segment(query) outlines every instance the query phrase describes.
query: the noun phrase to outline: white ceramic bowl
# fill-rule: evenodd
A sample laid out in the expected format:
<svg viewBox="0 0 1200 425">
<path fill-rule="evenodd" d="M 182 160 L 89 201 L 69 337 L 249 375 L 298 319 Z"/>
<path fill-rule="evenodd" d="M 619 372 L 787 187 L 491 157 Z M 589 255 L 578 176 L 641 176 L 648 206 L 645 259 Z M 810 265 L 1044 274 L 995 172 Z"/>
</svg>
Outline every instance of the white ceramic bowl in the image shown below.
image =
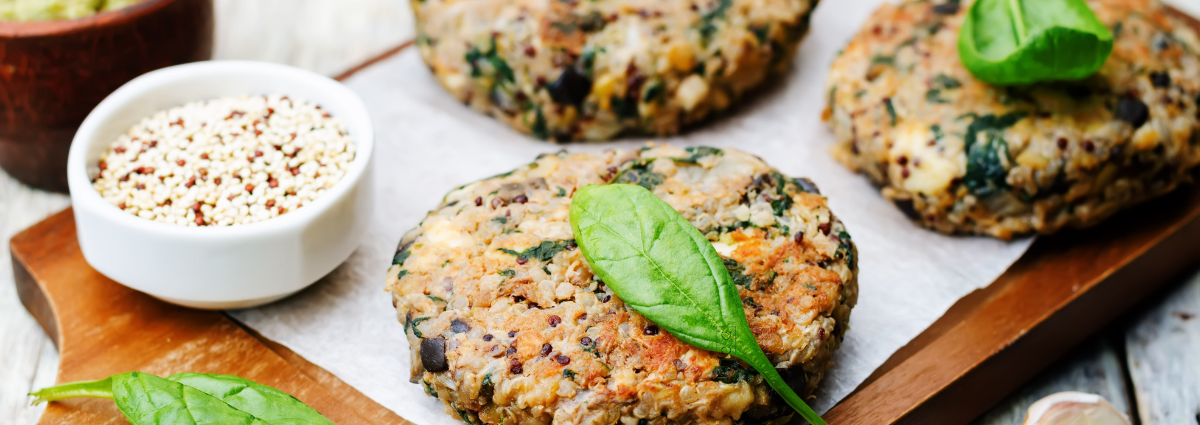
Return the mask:
<svg viewBox="0 0 1200 425">
<path fill-rule="evenodd" d="M 373 128 L 366 109 L 357 95 L 336 81 L 311 72 L 276 64 L 238 61 L 211 61 L 175 66 L 144 74 L 121 87 L 99 104 L 84 121 L 73 140 L 68 159 L 68 179 L 80 247 L 90 266 L 115 281 L 168 302 L 197 308 L 220 309 L 248 307 L 278 300 L 309 286 L 345 261 L 361 241 L 373 208 L 372 178 Z M 220 227 L 184 227 L 138 218 L 105 201 L 91 186 L 90 178 L 98 173 L 98 161 L 103 152 L 136 122 L 158 111 L 195 101 L 245 94 L 284 94 L 301 98 L 320 105 L 345 123 L 358 150 L 348 172 L 335 186 L 313 202 L 281 216 L 255 223 Z"/>
</svg>

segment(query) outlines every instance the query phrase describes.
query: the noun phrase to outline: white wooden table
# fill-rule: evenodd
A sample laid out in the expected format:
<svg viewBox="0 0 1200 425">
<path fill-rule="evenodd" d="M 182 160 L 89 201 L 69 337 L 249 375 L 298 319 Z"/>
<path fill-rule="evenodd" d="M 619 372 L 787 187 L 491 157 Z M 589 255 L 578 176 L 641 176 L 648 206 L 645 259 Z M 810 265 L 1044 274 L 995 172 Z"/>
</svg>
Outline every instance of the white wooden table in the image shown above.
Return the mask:
<svg viewBox="0 0 1200 425">
<path fill-rule="evenodd" d="M 1100 393 L 1143 424 L 1200 424 L 1200 272 L 1176 284 L 1174 290 L 1124 318 L 977 420 L 976 424 L 1021 424 L 1026 407 L 1034 400 L 1055 391 L 1072 390 Z M 260 60 L 284 63 L 334 76 L 411 38 L 412 20 L 407 0 L 216 0 L 217 29 L 215 58 Z M 16 298 L 10 261 L 0 261 L 0 424 L 26 425 L 35 423 L 43 408 L 29 406 L 28 391 L 54 384 L 59 359 L 55 347 Z M 0 236 L 4 241 L 26 227 L 70 205 L 66 196 L 30 189 L 0 172 Z M 1200 0 L 1171 0 L 1179 8 L 1200 17 Z M 8 244 L 0 244 L 0 258 L 8 258 Z M 832 0 L 821 7 L 837 7 Z"/>
</svg>

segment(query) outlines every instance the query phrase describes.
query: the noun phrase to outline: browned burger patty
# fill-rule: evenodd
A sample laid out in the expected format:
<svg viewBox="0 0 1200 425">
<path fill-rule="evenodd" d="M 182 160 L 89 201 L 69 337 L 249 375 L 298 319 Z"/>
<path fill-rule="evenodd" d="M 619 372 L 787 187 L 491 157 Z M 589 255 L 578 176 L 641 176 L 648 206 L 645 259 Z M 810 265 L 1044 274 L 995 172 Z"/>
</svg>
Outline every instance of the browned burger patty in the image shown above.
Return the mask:
<svg viewBox="0 0 1200 425">
<path fill-rule="evenodd" d="M 1052 233 L 1066 226 L 1090 226 L 1126 207 L 1166 193 L 1190 179 L 1190 172 L 1200 161 L 1200 110 L 1197 105 L 1200 94 L 1200 43 L 1195 32 L 1156 0 L 1088 0 L 1089 5 L 1114 34 L 1114 51 L 1098 73 L 1082 81 L 999 87 L 976 80 L 960 62 L 957 48 L 959 28 L 970 4 L 937 0 L 884 4 L 834 62 L 828 81 L 830 101 L 825 117 L 838 141 L 834 154 L 840 161 L 882 186 L 882 193 L 918 223 L 945 233 L 974 233 L 1006 238 L 1033 232 Z"/>
<path fill-rule="evenodd" d="M 607 140 L 624 133 L 671 134 L 727 108 L 773 73 L 786 69 L 807 29 L 816 0 L 623 0 L 592 1 L 494 0 L 412 0 L 417 30 L 416 46 L 438 81 L 450 94 L 473 108 L 537 138 L 560 140 Z"/>
<path fill-rule="evenodd" d="M 446 404 L 448 412 L 470 423 L 573 424 L 784 423 L 793 413 L 756 372 L 738 360 L 686 345 L 630 309 L 595 277 L 574 241 L 568 217 L 572 194 L 586 184 L 631 183 L 647 187 L 671 205 L 708 237 L 723 258 L 742 296 L 748 321 L 762 348 L 800 394 L 811 394 L 831 364 L 831 354 L 840 346 L 857 293 L 856 249 L 843 225 L 831 213 L 825 199 L 807 179 L 789 179 L 754 156 L 735 150 L 655 146 L 633 151 L 609 151 L 599 154 L 549 154 L 512 172 L 457 188 L 402 240 L 386 281 L 412 349 L 412 380 Z"/>
</svg>

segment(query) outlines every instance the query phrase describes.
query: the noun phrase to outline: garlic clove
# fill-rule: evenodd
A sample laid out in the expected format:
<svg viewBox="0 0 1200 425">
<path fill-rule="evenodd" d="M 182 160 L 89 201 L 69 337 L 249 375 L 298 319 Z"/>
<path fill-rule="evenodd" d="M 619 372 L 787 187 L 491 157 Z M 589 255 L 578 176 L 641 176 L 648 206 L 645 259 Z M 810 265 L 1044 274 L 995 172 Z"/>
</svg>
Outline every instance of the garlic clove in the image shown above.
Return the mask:
<svg viewBox="0 0 1200 425">
<path fill-rule="evenodd" d="M 1099 395 L 1079 392 L 1059 392 L 1038 400 L 1029 407 L 1024 425 L 1130 425 L 1130 421 L 1106 400 Z"/>
</svg>

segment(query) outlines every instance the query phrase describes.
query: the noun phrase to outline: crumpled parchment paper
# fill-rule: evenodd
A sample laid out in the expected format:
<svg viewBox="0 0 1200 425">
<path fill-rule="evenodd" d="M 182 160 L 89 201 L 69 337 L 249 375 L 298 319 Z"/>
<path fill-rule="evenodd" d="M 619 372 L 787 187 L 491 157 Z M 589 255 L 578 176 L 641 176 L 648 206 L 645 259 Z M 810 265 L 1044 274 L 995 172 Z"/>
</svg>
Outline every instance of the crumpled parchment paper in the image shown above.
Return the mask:
<svg viewBox="0 0 1200 425">
<path fill-rule="evenodd" d="M 371 112 L 377 131 L 376 170 L 378 202 L 371 229 L 357 252 L 331 275 L 295 296 L 265 307 L 230 312 L 235 318 L 331 372 L 366 395 L 418 425 L 457 424 L 459 418 L 445 414 L 441 403 L 425 394 L 422 386 L 409 383 L 409 347 L 383 285 L 384 275 L 401 234 L 413 227 L 454 187 L 504 172 L 531 161 L 538 154 L 562 149 L 594 151 L 610 148 L 637 149 L 648 139 L 629 139 L 612 143 L 555 145 L 528 138 L 463 106 L 442 91 L 412 48 L 353 75 L 346 83 L 362 97 Z M 818 411 L 826 411 L 852 391 L 886 359 L 941 316 L 958 298 L 989 284 L 1025 251 L 1033 239 L 1006 242 L 980 237 L 950 237 L 915 227 L 862 177 L 848 171 L 827 153 L 834 138 L 819 118 L 826 98 L 824 79 L 831 61 L 881 0 L 826 0 L 820 5 L 790 74 L 733 112 L 681 137 L 657 139 L 661 142 L 738 148 L 756 154 L 787 175 L 808 177 L 816 182 L 858 245 L 860 256 L 860 299 L 851 316 L 847 338 L 812 402 Z"/>
</svg>

